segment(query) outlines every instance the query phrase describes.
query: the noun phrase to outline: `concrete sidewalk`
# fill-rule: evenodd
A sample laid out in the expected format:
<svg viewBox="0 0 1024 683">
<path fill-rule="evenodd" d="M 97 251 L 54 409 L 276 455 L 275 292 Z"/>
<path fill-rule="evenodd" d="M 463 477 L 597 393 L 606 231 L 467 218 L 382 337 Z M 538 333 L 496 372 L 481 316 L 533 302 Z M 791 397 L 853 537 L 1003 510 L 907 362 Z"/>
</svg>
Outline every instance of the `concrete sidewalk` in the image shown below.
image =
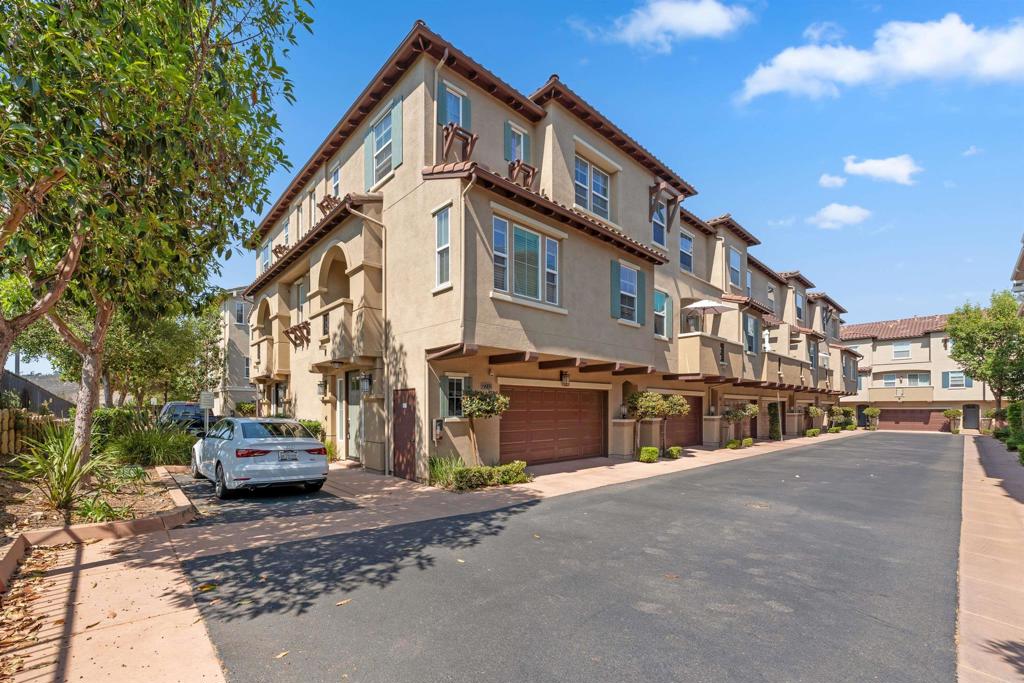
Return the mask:
<svg viewBox="0 0 1024 683">
<path fill-rule="evenodd" d="M 965 440 L 961 538 L 959 572 L 958 672 L 960 683 L 983 683 L 995 681 L 1021 681 L 1024 677 L 1024 501 L 1024 469 L 1018 461 L 1017 454 L 1006 450 L 1003 444 L 990 437 L 968 436 Z"/>
</svg>

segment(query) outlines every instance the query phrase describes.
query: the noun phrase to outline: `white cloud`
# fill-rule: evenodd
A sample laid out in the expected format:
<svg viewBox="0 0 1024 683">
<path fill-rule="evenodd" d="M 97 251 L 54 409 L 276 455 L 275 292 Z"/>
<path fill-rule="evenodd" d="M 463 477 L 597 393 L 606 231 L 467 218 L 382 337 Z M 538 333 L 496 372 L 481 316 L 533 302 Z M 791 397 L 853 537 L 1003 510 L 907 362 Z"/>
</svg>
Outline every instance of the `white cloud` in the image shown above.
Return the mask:
<svg viewBox="0 0 1024 683">
<path fill-rule="evenodd" d="M 859 206 L 831 203 L 821 209 L 814 215 L 806 219 L 808 223 L 815 225 L 823 229 L 838 229 L 848 225 L 855 225 L 863 222 L 871 216 L 871 211 Z"/>
<path fill-rule="evenodd" d="M 838 42 L 843 36 L 845 32 L 839 24 L 830 21 L 812 23 L 804 30 L 803 35 L 805 39 L 812 43 L 827 43 Z"/>
<path fill-rule="evenodd" d="M 570 21 L 571 25 L 592 40 L 601 39 L 611 42 L 618 42 L 664 54 L 671 53 L 674 43 L 694 38 L 720 38 L 734 32 L 754 18 L 749 10 L 739 5 L 728 5 L 718 0 L 647 0 L 628 14 L 615 18 L 610 27 L 599 27 L 577 20 Z"/>
<path fill-rule="evenodd" d="M 844 158 L 844 169 L 847 174 L 867 176 L 875 180 L 892 182 L 904 185 L 914 185 L 913 175 L 922 171 L 910 155 L 904 154 L 898 156 L 881 159 L 866 159 L 862 161 L 857 161 L 857 157 L 852 155 Z"/>
<path fill-rule="evenodd" d="M 967 149 L 962 152 L 963 157 L 967 157 L 974 156 L 980 154 L 983 150 L 974 145 L 970 145 Z"/>
<path fill-rule="evenodd" d="M 951 13 L 936 22 L 889 22 L 880 27 L 870 48 L 861 49 L 841 44 L 809 44 L 785 49 L 745 79 L 739 101 L 746 102 L 770 93 L 782 92 L 814 98 L 838 97 L 841 88 L 876 83 L 886 84 L 925 79 L 944 80 L 959 78 L 977 82 L 1024 81 L 1024 20 L 1018 19 L 1003 27 L 979 28 L 964 22 L 958 14 Z"/>
<path fill-rule="evenodd" d="M 847 180 L 845 177 L 833 175 L 824 172 L 820 177 L 818 181 L 819 186 L 826 188 L 841 188 L 846 184 Z"/>
</svg>

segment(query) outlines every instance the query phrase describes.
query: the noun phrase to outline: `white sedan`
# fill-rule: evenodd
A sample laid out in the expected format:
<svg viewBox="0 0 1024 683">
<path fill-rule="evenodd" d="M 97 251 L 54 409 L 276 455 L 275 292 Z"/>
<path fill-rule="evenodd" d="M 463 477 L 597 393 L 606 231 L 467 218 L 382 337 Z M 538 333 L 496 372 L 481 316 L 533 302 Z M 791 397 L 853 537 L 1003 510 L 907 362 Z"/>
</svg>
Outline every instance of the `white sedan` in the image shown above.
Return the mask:
<svg viewBox="0 0 1024 683">
<path fill-rule="evenodd" d="M 231 497 L 234 491 L 289 485 L 304 485 L 306 491 L 319 491 L 326 480 L 328 469 L 325 446 L 297 421 L 277 418 L 230 418 L 219 420 L 192 448 L 191 471 L 193 478 L 206 478 L 213 481 L 217 498 L 224 499 Z"/>
</svg>

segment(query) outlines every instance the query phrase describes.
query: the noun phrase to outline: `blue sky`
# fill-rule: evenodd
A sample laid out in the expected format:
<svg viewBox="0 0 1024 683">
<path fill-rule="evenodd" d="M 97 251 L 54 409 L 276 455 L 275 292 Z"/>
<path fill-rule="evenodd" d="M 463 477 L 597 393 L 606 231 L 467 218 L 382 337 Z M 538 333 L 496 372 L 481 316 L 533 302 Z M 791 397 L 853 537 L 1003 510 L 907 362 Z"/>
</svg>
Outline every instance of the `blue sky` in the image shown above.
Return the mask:
<svg viewBox="0 0 1024 683">
<path fill-rule="evenodd" d="M 848 322 L 948 312 L 966 299 L 986 300 L 992 290 L 1006 288 L 1024 223 L 1024 2 L 801 2 L 726 0 L 675 0 L 562 4 L 524 0 L 513 4 L 393 2 L 383 8 L 375 3 L 321 2 L 314 10 L 314 35 L 301 35 L 286 64 L 295 83 L 297 103 L 279 106 L 286 150 L 295 167 L 301 165 L 418 18 L 518 89 L 529 94 L 553 72 L 698 189 L 686 207 L 705 218 L 728 212 L 764 242 L 751 252 L 778 270 L 799 269 L 849 309 Z M 248 255 L 226 262 L 216 283 L 231 287 L 252 281 L 255 261 Z M 269 180 L 275 198 L 292 176 L 283 170 Z"/>
</svg>

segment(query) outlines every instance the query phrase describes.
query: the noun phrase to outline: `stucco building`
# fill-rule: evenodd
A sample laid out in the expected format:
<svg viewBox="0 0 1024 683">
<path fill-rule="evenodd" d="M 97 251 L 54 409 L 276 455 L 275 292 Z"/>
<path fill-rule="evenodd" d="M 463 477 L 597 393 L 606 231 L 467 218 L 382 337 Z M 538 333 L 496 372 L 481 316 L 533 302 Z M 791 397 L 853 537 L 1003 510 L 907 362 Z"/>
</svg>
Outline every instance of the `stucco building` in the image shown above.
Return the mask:
<svg viewBox="0 0 1024 683">
<path fill-rule="evenodd" d="M 219 342 L 224 361 L 224 372 L 220 382 L 214 389 L 214 415 L 235 415 L 237 403 L 256 401 L 256 386 L 251 382 L 249 317 L 252 307 L 252 300 L 244 295 L 244 286 L 227 290 L 222 295 L 219 307 L 220 333 Z"/>
<path fill-rule="evenodd" d="M 963 428 L 977 429 L 984 411 L 995 406 L 994 397 L 986 384 L 968 377 L 949 354 L 952 342 L 945 332 L 947 315 L 933 315 L 849 325 L 842 327 L 842 342 L 863 356 L 860 366 L 856 394 L 841 398 L 842 404 L 856 406 L 860 422 L 867 422 L 862 411 L 869 406 L 880 407 L 879 428 L 887 429 L 943 431 L 949 428 L 942 411 L 949 409 L 963 410 Z"/>
<path fill-rule="evenodd" d="M 720 417 L 730 406 L 754 402 L 764 409 L 747 429 L 761 438 L 768 436 L 767 404 L 780 404 L 787 433 L 803 432 L 806 404 L 832 404 L 855 386 L 857 356 L 839 345 L 839 321 L 844 309 L 800 273 L 775 271 L 749 253 L 760 241 L 731 215 L 704 220 L 682 206 L 696 189 L 553 75 L 530 96 L 519 92 L 418 21 L 278 199 L 258 228 L 257 277 L 245 293 L 253 298 L 251 353 L 261 413 L 321 419 L 343 456 L 406 478 L 426 479 L 429 456 L 454 454 L 472 462 L 471 423 L 462 416 L 462 397 L 469 390 L 499 390 L 511 397 L 511 408 L 502 418 L 475 421 L 478 458 L 486 464 L 525 458 L 530 463 L 598 455 L 631 453 L 633 423 L 624 416 L 625 397 L 639 388 L 685 395 L 691 414 L 671 420 L 667 430 L 672 444 L 718 444 L 729 434 Z M 642 438 L 653 440 L 656 424 L 644 424 Z M 708 300 L 716 309 L 687 307 Z"/>
</svg>

